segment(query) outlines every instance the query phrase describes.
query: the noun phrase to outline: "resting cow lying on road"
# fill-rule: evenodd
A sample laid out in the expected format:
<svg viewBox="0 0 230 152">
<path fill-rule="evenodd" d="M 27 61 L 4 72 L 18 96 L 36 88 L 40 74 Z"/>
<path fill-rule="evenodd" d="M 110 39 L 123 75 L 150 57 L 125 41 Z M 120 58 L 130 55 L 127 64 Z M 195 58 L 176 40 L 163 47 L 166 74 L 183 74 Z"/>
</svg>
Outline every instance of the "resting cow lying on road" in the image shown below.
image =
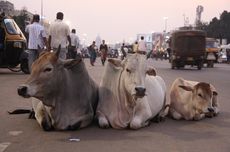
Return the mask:
<svg viewBox="0 0 230 152">
<path fill-rule="evenodd" d="M 35 112 L 35 116 L 38 122 L 44 130 L 49 130 L 53 129 L 60 130 L 72 130 L 85 127 L 91 123 L 94 117 L 94 113 L 95 111 L 98 98 L 98 87 L 89 75 L 87 71 L 83 61 L 81 59 L 67 60 L 61 60 L 58 58 L 60 49 L 56 53 L 48 52 L 41 54 L 39 58 L 33 63 L 32 68 L 32 72 L 25 84 L 21 85 L 18 89 L 18 94 L 26 98 L 31 97 L 35 97 L 32 99 L 33 107 Z"/>
<path fill-rule="evenodd" d="M 170 99 L 169 114 L 172 118 L 176 119 L 195 120 L 200 120 L 204 118 L 205 116 L 210 117 L 216 116 L 219 112 L 219 105 L 217 99 L 217 92 L 213 85 L 203 82 L 190 81 L 182 79 L 183 78 L 177 78 L 173 83 L 171 87 L 170 94 Z"/>
<path fill-rule="evenodd" d="M 165 82 L 160 76 L 156 76 L 155 70 L 147 65 L 146 55 L 136 54 L 129 55 L 122 61 L 114 59 L 109 59 L 105 67 L 104 75 L 100 84 L 99 93 L 99 100 L 97 110 L 97 115 L 100 127 L 105 128 L 112 126 L 113 128 L 120 129 L 129 127 L 133 129 L 137 129 L 148 125 L 151 119 L 157 116 L 162 117 L 165 104 L 166 88 Z"/>
</svg>

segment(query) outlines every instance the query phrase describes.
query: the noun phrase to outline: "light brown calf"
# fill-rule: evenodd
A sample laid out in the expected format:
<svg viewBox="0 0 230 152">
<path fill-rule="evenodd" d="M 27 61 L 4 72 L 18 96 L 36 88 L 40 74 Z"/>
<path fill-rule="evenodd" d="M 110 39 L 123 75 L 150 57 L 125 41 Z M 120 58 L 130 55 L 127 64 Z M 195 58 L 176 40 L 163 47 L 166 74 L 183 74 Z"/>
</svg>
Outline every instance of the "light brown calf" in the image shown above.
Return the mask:
<svg viewBox="0 0 230 152">
<path fill-rule="evenodd" d="M 192 120 L 200 120 L 206 117 L 212 117 L 216 116 L 219 112 L 219 104 L 217 100 L 217 96 L 218 94 L 216 90 L 213 85 L 204 82 L 200 82 L 184 80 L 183 78 L 177 78 L 173 83 L 171 87 L 170 94 L 170 98 L 169 115 L 173 118 L 179 120 L 179 119 Z"/>
</svg>

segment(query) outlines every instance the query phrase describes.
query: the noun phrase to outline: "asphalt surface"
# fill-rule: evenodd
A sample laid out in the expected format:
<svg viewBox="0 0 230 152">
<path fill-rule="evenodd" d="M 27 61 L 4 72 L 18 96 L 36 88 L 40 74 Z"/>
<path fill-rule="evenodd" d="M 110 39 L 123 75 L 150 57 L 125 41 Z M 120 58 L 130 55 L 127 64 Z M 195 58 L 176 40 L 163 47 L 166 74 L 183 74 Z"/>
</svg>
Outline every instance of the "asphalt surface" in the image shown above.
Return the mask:
<svg viewBox="0 0 230 152">
<path fill-rule="evenodd" d="M 31 108 L 30 99 L 25 99 L 17 95 L 17 86 L 24 82 L 28 76 L 22 73 L 14 73 L 6 69 L 0 69 L 0 152 L 86 152 L 109 152 L 107 151 L 118 152 L 124 151 L 127 152 L 207 152 L 230 152 L 230 77 L 230 65 L 224 64 L 216 64 L 214 68 L 205 68 L 201 70 L 189 66 L 181 70 L 171 70 L 168 61 L 154 61 L 150 60 L 148 64 L 152 64 L 156 68 L 158 75 L 162 76 L 169 88 L 172 82 L 178 77 L 182 77 L 187 79 L 212 83 L 217 89 L 219 94 L 218 99 L 221 105 L 221 113 L 215 118 L 209 118 L 199 121 L 178 121 L 167 118 L 164 122 L 158 123 L 152 123 L 148 127 L 137 130 L 131 130 L 99 129 L 96 123 L 88 127 L 80 130 L 72 131 L 59 131 L 46 132 L 41 129 L 35 120 L 28 119 L 28 114 L 18 115 L 10 115 L 6 112 L 20 108 Z M 95 67 L 89 66 L 89 59 L 84 59 L 90 74 L 97 83 L 99 83 L 103 72 L 103 68 L 98 58 Z M 75 140 L 70 142 L 70 138 Z"/>
</svg>

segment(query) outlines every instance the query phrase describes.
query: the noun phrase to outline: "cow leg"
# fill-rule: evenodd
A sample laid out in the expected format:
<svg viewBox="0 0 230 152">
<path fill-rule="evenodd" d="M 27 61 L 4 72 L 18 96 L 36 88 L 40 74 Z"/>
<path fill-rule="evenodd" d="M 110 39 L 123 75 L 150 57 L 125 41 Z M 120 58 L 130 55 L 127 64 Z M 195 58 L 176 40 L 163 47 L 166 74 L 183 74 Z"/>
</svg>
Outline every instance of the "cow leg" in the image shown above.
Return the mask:
<svg viewBox="0 0 230 152">
<path fill-rule="evenodd" d="M 219 103 L 217 99 L 217 95 L 213 95 L 212 104 L 214 112 L 214 116 L 216 116 L 219 112 L 220 111 L 219 107 Z"/>
<path fill-rule="evenodd" d="M 149 125 L 150 121 L 149 120 L 143 121 L 141 117 L 136 117 L 138 116 L 134 117 L 130 123 L 130 128 L 133 129 L 138 129 Z"/>
<path fill-rule="evenodd" d="M 197 121 L 202 119 L 205 118 L 205 114 L 195 114 L 194 118 L 192 119 L 195 120 Z"/>
<path fill-rule="evenodd" d="M 103 128 L 109 128 L 110 126 L 108 121 L 104 115 L 105 114 L 103 114 L 99 112 L 98 113 L 98 122 L 100 127 Z"/>
<path fill-rule="evenodd" d="M 88 114 L 83 116 L 82 116 L 79 121 L 81 122 L 80 128 L 83 128 L 89 125 L 92 121 L 94 116 L 92 115 L 94 114 Z"/>
<path fill-rule="evenodd" d="M 169 111 L 171 117 L 174 119 L 178 120 L 182 119 L 182 115 L 173 109 L 171 107 Z"/>
<path fill-rule="evenodd" d="M 148 101 L 143 100 L 145 101 L 141 101 L 137 103 L 134 110 L 134 114 L 133 118 L 130 123 L 130 128 L 133 129 L 138 129 L 142 127 L 144 127 L 148 125 L 149 125 L 150 119 L 152 116 L 151 110 L 147 103 L 146 102 Z"/>
<path fill-rule="evenodd" d="M 45 107 L 41 101 L 37 99 L 33 98 L 32 97 L 32 102 L 33 108 L 35 112 L 35 117 L 40 126 L 46 131 L 49 131 L 53 129 L 51 120 L 47 112 Z"/>
</svg>

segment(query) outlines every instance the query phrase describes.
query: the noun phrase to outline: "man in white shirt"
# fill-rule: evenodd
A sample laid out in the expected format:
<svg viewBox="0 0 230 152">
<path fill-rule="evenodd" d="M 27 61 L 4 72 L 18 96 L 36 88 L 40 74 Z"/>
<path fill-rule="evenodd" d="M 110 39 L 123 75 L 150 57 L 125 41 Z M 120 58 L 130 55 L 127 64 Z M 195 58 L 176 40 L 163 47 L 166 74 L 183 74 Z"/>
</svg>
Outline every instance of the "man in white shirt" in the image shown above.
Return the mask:
<svg viewBox="0 0 230 152">
<path fill-rule="evenodd" d="M 58 48 L 60 44 L 61 46 L 61 50 L 59 56 L 59 58 L 64 59 L 66 59 L 67 47 L 69 41 L 69 45 L 71 46 L 70 31 L 69 26 L 65 23 L 63 21 L 64 14 L 62 12 L 58 12 L 56 16 L 56 20 L 52 23 L 51 23 L 49 31 L 49 42 L 48 40 L 49 45 L 49 49 L 54 49 L 52 50 L 57 51 Z"/>
<path fill-rule="evenodd" d="M 77 35 L 76 34 L 76 30 L 74 29 L 73 28 L 70 34 L 71 44 L 71 46 L 69 46 L 68 51 L 68 58 L 73 59 L 75 59 L 76 58 L 76 54 L 79 47 L 79 39 Z"/>
<path fill-rule="evenodd" d="M 141 36 L 141 39 L 138 43 L 138 51 L 136 52 L 143 54 L 147 54 L 147 49 L 146 42 L 144 40 L 144 36 Z"/>
<path fill-rule="evenodd" d="M 28 45 L 29 53 L 28 62 L 30 73 L 31 71 L 31 66 L 35 59 L 36 60 L 38 58 L 40 51 L 38 47 L 40 47 L 40 49 L 43 49 L 46 44 L 47 47 L 47 43 L 46 34 L 43 26 L 39 24 L 40 18 L 40 16 L 36 14 L 33 17 L 32 24 L 26 26 L 25 31 L 25 32 L 29 34 Z"/>
</svg>

